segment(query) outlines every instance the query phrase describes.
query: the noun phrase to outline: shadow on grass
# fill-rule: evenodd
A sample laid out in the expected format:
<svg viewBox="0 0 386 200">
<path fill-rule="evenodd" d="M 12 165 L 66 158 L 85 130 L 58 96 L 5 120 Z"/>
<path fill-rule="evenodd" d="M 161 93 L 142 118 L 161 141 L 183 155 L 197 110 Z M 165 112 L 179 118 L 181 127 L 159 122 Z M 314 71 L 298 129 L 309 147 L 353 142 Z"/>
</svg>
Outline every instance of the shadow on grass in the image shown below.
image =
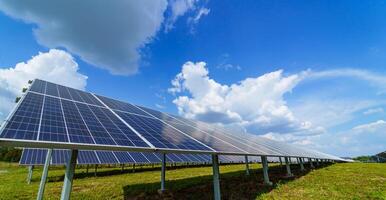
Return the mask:
<svg viewBox="0 0 386 200">
<path fill-rule="evenodd" d="M 136 173 L 150 171 L 160 171 L 161 169 L 160 165 L 153 165 L 155 166 L 147 165 L 136 165 L 138 166 L 129 165 L 122 169 L 123 168 L 120 169 L 114 166 L 110 167 L 106 166 L 99 167 L 95 172 L 95 165 L 90 165 L 88 172 L 87 173 L 86 168 L 85 166 L 77 167 L 77 171 L 74 176 L 74 179 L 80 179 L 94 177 L 103 177 L 108 176 L 119 175 L 127 173 Z M 211 165 L 206 164 L 184 165 L 180 164 L 182 165 L 179 165 L 167 166 L 167 170 L 173 170 L 186 168 L 191 167 L 210 167 Z M 64 173 L 65 169 L 63 168 L 59 168 L 64 170 L 63 171 L 63 175 L 55 176 L 49 176 L 48 178 L 48 182 L 60 182 L 64 180 Z M 33 179 L 33 181 L 40 181 L 40 176 L 37 180 Z M 80 172 L 81 169 L 84 172 Z"/>
<path fill-rule="evenodd" d="M 293 177 L 286 177 L 286 171 L 285 166 L 271 166 L 269 170 L 270 181 L 274 182 L 274 186 L 267 186 L 263 184 L 263 174 L 262 169 L 251 170 L 249 176 L 246 175 L 244 170 L 236 171 L 237 172 L 222 173 L 220 176 L 221 191 L 222 199 L 255 199 L 264 194 L 269 192 L 281 184 L 285 184 L 309 173 L 312 170 L 309 170 L 310 166 L 305 165 L 307 171 L 300 171 L 300 167 L 297 165 L 291 165 L 291 170 L 294 175 Z M 213 193 L 212 176 L 208 175 L 209 176 L 201 176 L 177 180 L 166 181 L 166 186 L 167 190 L 160 195 L 157 191 L 160 186 L 160 182 L 132 185 L 123 186 L 124 199 L 128 200 L 169 199 L 167 200 L 182 199 L 213 199 Z M 318 167 L 319 168 L 329 166 L 327 163 Z"/>
</svg>

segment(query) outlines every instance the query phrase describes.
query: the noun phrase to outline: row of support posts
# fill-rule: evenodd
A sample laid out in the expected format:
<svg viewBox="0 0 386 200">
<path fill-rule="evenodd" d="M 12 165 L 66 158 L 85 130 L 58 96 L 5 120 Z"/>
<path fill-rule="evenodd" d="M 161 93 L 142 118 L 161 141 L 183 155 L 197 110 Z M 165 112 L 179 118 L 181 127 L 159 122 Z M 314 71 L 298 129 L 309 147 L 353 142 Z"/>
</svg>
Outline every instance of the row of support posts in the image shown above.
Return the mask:
<svg viewBox="0 0 386 200">
<path fill-rule="evenodd" d="M 71 150 L 70 154 L 70 158 L 66 165 L 66 169 L 65 173 L 64 182 L 61 195 L 61 200 L 69 200 L 72 188 L 72 184 L 75 171 L 77 157 L 78 155 L 78 150 Z M 217 154 L 212 154 L 213 181 L 214 200 L 221 200 L 220 183 L 219 159 Z M 44 191 L 46 182 L 47 182 L 48 170 L 51 160 L 52 154 L 52 149 L 48 149 L 44 166 L 41 180 L 37 197 L 37 200 L 42 200 L 44 195 Z M 268 166 L 268 161 L 267 156 L 261 156 L 261 161 L 263 169 L 264 184 L 268 185 L 272 185 L 269 179 Z M 166 154 L 162 152 L 161 171 L 161 192 L 165 190 Z M 293 174 L 291 173 L 290 162 L 290 157 L 284 157 L 284 161 L 286 166 L 287 176 L 292 178 Z M 250 175 L 250 172 L 248 156 L 245 156 L 246 172 L 247 175 Z M 297 158 L 297 162 L 300 166 L 301 171 L 305 170 L 304 166 L 304 162 L 303 158 Z M 29 172 L 27 182 L 30 183 L 32 176 L 33 170 L 33 166 L 29 166 Z M 314 168 L 313 161 L 310 157 L 308 159 L 311 168 Z M 279 157 L 280 165 L 282 165 L 282 157 Z M 315 159 L 317 165 L 319 165 L 319 159 Z M 325 160 L 320 160 L 321 162 L 325 162 Z M 124 169 L 124 165 L 122 165 L 122 170 Z M 87 166 L 87 172 L 88 170 L 88 164 Z"/>
</svg>

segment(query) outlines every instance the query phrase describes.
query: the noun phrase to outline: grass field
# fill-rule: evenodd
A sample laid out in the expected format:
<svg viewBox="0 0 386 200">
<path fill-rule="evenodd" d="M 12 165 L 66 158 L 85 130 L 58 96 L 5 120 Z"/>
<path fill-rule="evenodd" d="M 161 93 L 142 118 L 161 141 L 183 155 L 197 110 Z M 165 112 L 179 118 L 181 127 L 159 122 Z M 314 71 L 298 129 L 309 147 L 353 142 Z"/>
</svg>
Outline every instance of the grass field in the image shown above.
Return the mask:
<svg viewBox="0 0 386 200">
<path fill-rule="evenodd" d="M 270 164 L 270 177 L 275 185 L 271 187 L 262 185 L 262 172 L 259 164 L 251 164 L 251 175 L 245 176 L 245 165 L 220 165 L 221 177 L 221 190 L 223 199 L 386 199 L 386 164 L 347 163 L 345 164 L 336 164 L 323 166 L 318 169 L 301 173 L 297 167 L 293 165 L 294 178 L 285 178 L 285 169 L 277 165 Z M 167 181 L 166 186 L 169 190 L 161 196 L 156 192 L 159 187 L 160 173 L 159 168 L 137 168 L 134 174 L 129 168 L 122 173 L 120 168 L 108 168 L 98 169 L 97 177 L 94 177 L 94 171 L 90 169 L 89 174 L 85 173 L 85 168 L 77 169 L 73 186 L 72 199 L 212 199 L 212 170 L 210 166 L 188 168 L 168 169 L 166 173 Z M 24 167 L 20 167 L 16 164 L 0 163 L 0 199 L 35 199 L 39 184 L 39 180 L 41 173 L 41 168 L 35 169 L 32 182 L 29 186 L 26 182 L 28 170 Z M 60 195 L 64 171 L 62 167 L 51 167 L 49 173 L 49 178 L 45 192 L 45 199 L 58 199 Z"/>
</svg>

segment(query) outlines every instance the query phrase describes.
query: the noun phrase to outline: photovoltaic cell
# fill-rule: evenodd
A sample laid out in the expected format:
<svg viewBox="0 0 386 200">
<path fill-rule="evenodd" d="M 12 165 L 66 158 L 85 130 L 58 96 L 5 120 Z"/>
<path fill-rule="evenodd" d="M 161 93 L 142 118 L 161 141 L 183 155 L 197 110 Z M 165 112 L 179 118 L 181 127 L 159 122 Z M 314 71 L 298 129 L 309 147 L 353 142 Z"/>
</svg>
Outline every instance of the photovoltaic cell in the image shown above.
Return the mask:
<svg viewBox="0 0 386 200">
<path fill-rule="evenodd" d="M 147 163 L 149 162 L 147 158 L 146 160 L 146 156 L 152 153 L 147 153 L 143 152 L 145 153 L 137 152 L 129 152 L 130 156 L 133 158 L 136 163 Z"/>
<path fill-rule="evenodd" d="M 42 81 L 37 79 L 33 81 L 33 83 L 30 88 L 30 91 L 37 92 L 43 94 L 45 93 L 46 82 L 44 81 Z"/>
<path fill-rule="evenodd" d="M 78 164 L 100 164 L 99 159 L 98 159 L 96 154 L 95 151 L 81 150 L 83 151 L 79 151 L 78 156 Z"/>
<path fill-rule="evenodd" d="M 83 104 L 79 103 L 75 103 L 86 125 L 92 136 L 93 137 L 96 144 L 117 145 L 117 144 L 105 129 L 103 126 L 95 116 L 90 109 L 88 105 Z"/>
<path fill-rule="evenodd" d="M 52 154 L 52 156 L 51 161 L 53 165 L 60 165 L 65 164 L 68 160 L 70 156 L 70 151 L 68 150 L 54 150 Z"/>
<path fill-rule="evenodd" d="M 49 141 L 62 142 L 68 142 L 68 137 L 66 131 L 65 123 L 64 122 L 63 115 L 59 99 L 46 96 L 45 98 L 42 118 L 40 131 L 39 140 Z"/>
<path fill-rule="evenodd" d="M 0 142 L 13 142 L 21 144 L 21 140 L 45 141 L 42 145 L 52 141 L 49 145 L 56 146 L 64 144 L 82 148 L 87 146 L 81 146 L 76 144 L 89 144 L 88 148 L 93 146 L 104 147 L 109 150 L 125 147 L 147 147 L 154 146 L 165 151 L 170 151 L 167 156 L 173 162 L 199 162 L 212 158 L 207 155 L 175 154 L 170 152 L 186 150 L 244 154 L 253 154 L 275 156 L 285 156 L 339 159 L 337 157 L 283 143 L 272 141 L 248 134 L 241 134 L 236 131 L 230 131 L 205 123 L 181 118 L 147 108 L 101 96 L 97 96 L 87 92 L 36 79 L 32 84 L 26 95 L 21 100 L 17 108 L 10 116 L 1 130 L 0 137 Z M 100 163 L 132 159 L 136 162 L 156 162 L 160 160 L 159 154 L 138 152 L 125 154 L 109 152 L 80 151 L 79 156 L 91 162 Z M 64 150 L 53 154 L 53 163 L 61 163 L 68 153 Z M 239 156 L 224 156 L 225 161 L 237 161 L 244 159 Z M 125 156 L 121 158 L 116 155 Z"/>
<path fill-rule="evenodd" d="M 193 140 L 182 133 L 156 119 L 152 118 L 144 117 L 127 113 L 116 111 L 116 113 L 136 130 L 151 143 L 156 147 L 161 148 L 183 149 L 200 150 L 211 150 L 203 145 Z"/>
<path fill-rule="evenodd" d="M 114 154 L 112 153 L 114 152 L 108 151 L 96 151 L 98 157 L 100 162 L 102 163 L 100 164 L 102 164 L 119 163 L 117 159 L 116 159 Z"/>
<path fill-rule="evenodd" d="M 134 159 L 132 158 L 128 152 L 124 152 L 118 151 L 120 152 L 114 152 L 115 155 L 119 162 L 120 163 L 135 163 Z"/>
<path fill-rule="evenodd" d="M 128 103 L 127 103 L 109 98 L 98 95 L 96 95 L 100 100 L 110 108 L 114 110 L 120 110 L 118 111 L 128 112 L 133 114 L 144 115 L 142 116 L 152 117 L 140 109 Z"/>
<path fill-rule="evenodd" d="M 22 156 L 19 163 L 22 165 L 40 164 L 45 162 L 46 154 L 47 154 L 47 150 L 43 149 L 26 149 L 24 150 L 23 151 Z"/>
<path fill-rule="evenodd" d="M 7 124 L 5 128 L 1 134 L 1 137 L 6 138 L 20 139 L 31 140 L 36 140 L 37 138 L 40 120 L 43 101 L 43 96 L 38 94 L 31 93 L 27 93 L 27 94 L 14 114 Z"/>
<path fill-rule="evenodd" d="M 67 88 L 68 87 L 66 87 L 59 85 L 57 86 L 59 94 L 60 97 L 65 99 L 72 100 L 72 99 Z"/>
<path fill-rule="evenodd" d="M 91 110 L 98 119 L 99 122 L 103 125 L 105 129 L 118 145 L 122 145 L 125 146 L 127 145 L 132 146 L 136 146 L 136 144 L 128 138 L 134 139 L 137 143 L 140 139 L 141 140 L 134 132 L 129 129 L 125 129 L 125 131 L 130 131 L 125 134 L 114 122 L 121 122 L 116 117 L 112 115 L 108 116 L 106 113 L 111 112 L 107 109 L 93 106 L 89 106 Z M 115 117 L 113 122 L 109 117 L 111 117 Z"/>
<path fill-rule="evenodd" d="M 77 91 L 79 95 L 83 100 L 83 102 L 93 105 L 95 105 L 99 106 L 104 107 L 103 104 L 98 101 L 94 96 L 89 93 L 78 90 Z"/>
<path fill-rule="evenodd" d="M 71 142 L 74 143 L 87 143 L 89 144 L 94 143 L 93 139 L 87 128 L 87 127 L 83 121 L 82 117 L 79 112 L 74 102 L 65 100 L 61 100 L 63 108 L 65 120 L 66 122 L 68 134 Z"/>
</svg>

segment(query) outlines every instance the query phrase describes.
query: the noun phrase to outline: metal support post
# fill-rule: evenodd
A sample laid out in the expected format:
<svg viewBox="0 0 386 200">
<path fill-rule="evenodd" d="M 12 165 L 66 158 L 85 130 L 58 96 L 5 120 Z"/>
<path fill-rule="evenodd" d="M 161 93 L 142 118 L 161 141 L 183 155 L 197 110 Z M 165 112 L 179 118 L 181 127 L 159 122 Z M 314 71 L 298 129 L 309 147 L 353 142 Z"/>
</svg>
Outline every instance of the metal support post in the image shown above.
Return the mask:
<svg viewBox="0 0 386 200">
<path fill-rule="evenodd" d="M 48 149 L 47 152 L 44 166 L 41 179 L 38 193 L 37 198 L 37 200 L 42 200 L 44 195 L 45 186 L 47 179 L 48 171 L 51 160 L 52 153 L 52 149 Z"/>
<path fill-rule="evenodd" d="M 245 154 L 245 158 L 246 170 L 246 175 L 250 175 L 249 166 L 248 156 L 246 155 Z"/>
<path fill-rule="evenodd" d="M 69 200 L 72 188 L 72 184 L 75 171 L 76 163 L 78 154 L 78 150 L 71 150 L 70 154 L 70 158 L 68 161 L 66 165 L 66 169 L 65 173 L 64 182 L 61 195 L 61 200 Z"/>
<path fill-rule="evenodd" d="M 310 166 L 311 168 L 315 168 L 313 164 L 312 158 L 307 159 L 309 160 Z"/>
<path fill-rule="evenodd" d="M 319 159 L 316 159 L 316 165 L 319 166 L 320 164 L 319 163 Z"/>
<path fill-rule="evenodd" d="M 95 167 L 94 176 L 96 177 L 97 176 L 97 172 L 98 166 L 96 163 Z"/>
<path fill-rule="evenodd" d="M 289 157 L 285 157 L 285 160 L 287 172 L 287 177 L 292 177 L 293 175 L 291 172 L 289 160 Z"/>
<path fill-rule="evenodd" d="M 301 171 L 305 171 L 305 169 L 303 163 L 303 158 L 299 158 L 300 168 Z"/>
<path fill-rule="evenodd" d="M 213 177 L 214 195 L 214 200 L 221 200 L 220 186 L 219 175 L 219 168 L 218 159 L 218 155 L 214 154 L 212 156 Z"/>
<path fill-rule="evenodd" d="M 279 157 L 280 167 L 282 167 L 282 159 L 283 158 Z"/>
<path fill-rule="evenodd" d="M 162 154 L 161 169 L 161 189 L 159 190 L 164 191 L 165 189 L 165 171 L 166 165 L 165 167 L 166 163 L 166 154 L 164 153 Z"/>
<path fill-rule="evenodd" d="M 30 184 L 32 179 L 34 166 L 32 165 L 28 167 L 28 171 L 29 169 L 27 179 L 27 183 Z"/>
<path fill-rule="evenodd" d="M 268 167 L 268 163 L 267 158 L 266 156 L 261 156 L 261 158 L 263 169 L 264 184 L 266 185 L 270 185 L 271 187 L 272 183 L 272 182 L 269 181 Z"/>
</svg>

